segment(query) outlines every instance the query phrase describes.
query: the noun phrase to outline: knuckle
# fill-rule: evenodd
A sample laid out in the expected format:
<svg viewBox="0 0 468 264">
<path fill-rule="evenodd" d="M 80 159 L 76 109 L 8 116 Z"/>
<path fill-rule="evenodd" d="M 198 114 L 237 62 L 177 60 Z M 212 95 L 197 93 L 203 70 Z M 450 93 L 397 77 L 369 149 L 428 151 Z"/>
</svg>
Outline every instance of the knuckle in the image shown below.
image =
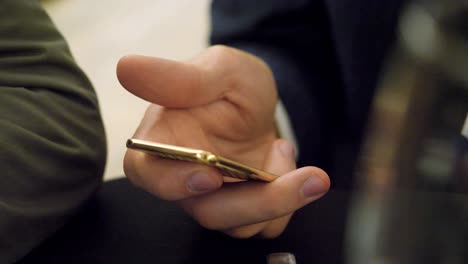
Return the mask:
<svg viewBox="0 0 468 264">
<path fill-rule="evenodd" d="M 268 220 L 272 220 L 280 217 L 288 213 L 292 210 L 294 209 L 290 208 L 293 206 L 288 199 L 284 199 L 286 198 L 281 196 L 275 195 L 269 195 L 265 204 L 262 209 L 263 211 L 264 218 Z"/>
<path fill-rule="evenodd" d="M 164 175 L 159 174 L 157 175 L 148 175 L 146 182 L 146 188 L 149 192 L 163 200 L 172 201 L 176 201 L 181 199 L 185 197 L 185 193 L 179 192 L 177 187 L 167 181 L 168 177 Z"/>
<path fill-rule="evenodd" d="M 199 224 L 200 225 L 205 228 L 211 230 L 220 230 L 219 225 L 217 225 L 214 221 L 207 217 L 203 216 L 199 216 L 195 215 L 194 218 Z"/>
<path fill-rule="evenodd" d="M 204 63 L 203 66 L 206 70 L 211 71 L 218 71 L 222 70 L 225 71 L 232 68 L 232 65 L 236 65 L 239 60 L 240 53 L 236 49 L 232 48 L 222 45 L 216 45 L 210 47 L 206 50 Z"/>
<path fill-rule="evenodd" d="M 235 49 L 224 45 L 218 44 L 216 45 L 214 45 L 208 48 L 207 50 L 210 54 L 217 55 L 223 57 L 227 55 L 227 56 L 231 56 L 235 51 Z"/>
<path fill-rule="evenodd" d="M 203 204 L 198 204 L 193 206 L 191 210 L 192 217 L 203 227 L 210 230 L 219 230 L 221 229 L 221 225 L 219 223 L 209 210 L 210 209 L 206 208 Z"/>
<path fill-rule="evenodd" d="M 165 191 L 163 187 L 162 189 L 163 184 L 161 184 L 161 181 L 155 178 L 151 178 L 148 183 L 148 187 L 151 189 L 149 191 L 153 194 L 160 198 L 164 200 L 171 200 L 171 197 Z"/>
<path fill-rule="evenodd" d="M 274 239 L 278 237 L 282 234 L 282 229 L 281 231 L 277 231 L 266 233 L 261 233 L 262 238 L 267 239 Z"/>
<path fill-rule="evenodd" d="M 282 204 L 275 201 L 272 201 L 272 206 L 268 206 L 263 209 L 264 218 L 267 219 L 271 220 L 276 218 L 280 216 L 284 213 L 284 211 L 281 205 Z"/>
<path fill-rule="evenodd" d="M 234 238 L 241 239 L 247 239 L 252 237 L 258 233 L 259 232 L 250 231 L 246 231 L 241 228 L 237 228 L 224 232 L 228 235 Z"/>
</svg>

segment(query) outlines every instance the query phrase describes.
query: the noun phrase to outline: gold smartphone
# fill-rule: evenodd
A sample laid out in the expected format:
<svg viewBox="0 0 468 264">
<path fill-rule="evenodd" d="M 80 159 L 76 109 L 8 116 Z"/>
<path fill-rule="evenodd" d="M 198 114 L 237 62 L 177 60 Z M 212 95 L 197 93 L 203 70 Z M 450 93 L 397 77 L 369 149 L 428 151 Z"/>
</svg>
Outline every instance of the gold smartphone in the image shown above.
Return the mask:
<svg viewBox="0 0 468 264">
<path fill-rule="evenodd" d="M 174 160 L 193 162 L 213 167 L 219 169 L 224 176 L 234 178 L 245 180 L 256 180 L 270 182 L 279 177 L 279 176 L 239 163 L 217 155 L 207 151 L 188 148 L 135 139 L 128 139 L 126 144 L 127 148 L 138 150 L 163 158 Z"/>
</svg>

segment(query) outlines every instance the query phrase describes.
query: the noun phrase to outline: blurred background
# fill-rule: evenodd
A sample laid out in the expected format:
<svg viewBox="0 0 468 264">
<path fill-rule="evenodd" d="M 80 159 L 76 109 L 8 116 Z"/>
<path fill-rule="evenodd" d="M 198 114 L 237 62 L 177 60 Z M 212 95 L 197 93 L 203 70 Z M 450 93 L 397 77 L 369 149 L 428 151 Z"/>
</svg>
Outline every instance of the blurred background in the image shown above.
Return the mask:
<svg viewBox="0 0 468 264">
<path fill-rule="evenodd" d="M 98 1 L 86 0 L 43 0 L 43 4 L 58 27 L 67 40 L 75 58 L 91 80 L 97 92 L 108 139 L 108 155 L 105 176 L 106 180 L 117 178 L 123 176 L 122 162 L 125 151 L 125 145 L 126 139 L 132 136 L 146 108 L 148 103 L 133 96 L 123 89 L 116 78 L 115 70 L 118 59 L 127 54 L 138 54 L 162 57 L 170 59 L 184 60 L 192 57 L 201 51 L 207 44 L 209 18 L 208 13 L 209 0 L 180 0 L 176 1 L 160 0 L 141 0 L 137 1 L 123 0 L 102 0 Z"/>
</svg>

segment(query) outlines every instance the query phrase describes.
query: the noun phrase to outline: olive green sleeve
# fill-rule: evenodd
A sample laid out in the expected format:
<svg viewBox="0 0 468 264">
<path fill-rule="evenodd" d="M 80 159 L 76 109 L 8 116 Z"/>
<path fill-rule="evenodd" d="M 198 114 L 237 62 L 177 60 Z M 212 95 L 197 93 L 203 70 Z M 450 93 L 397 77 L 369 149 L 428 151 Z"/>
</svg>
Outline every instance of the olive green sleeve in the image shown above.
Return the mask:
<svg viewBox="0 0 468 264">
<path fill-rule="evenodd" d="M 2 0 L 0 6 L 0 263 L 8 263 L 19 259 L 43 241 L 66 222 L 73 214 L 91 195 L 101 183 L 106 157 L 106 147 L 104 130 L 99 111 L 96 95 L 90 82 L 76 64 L 64 40 L 40 5 L 37 0 Z"/>
</svg>

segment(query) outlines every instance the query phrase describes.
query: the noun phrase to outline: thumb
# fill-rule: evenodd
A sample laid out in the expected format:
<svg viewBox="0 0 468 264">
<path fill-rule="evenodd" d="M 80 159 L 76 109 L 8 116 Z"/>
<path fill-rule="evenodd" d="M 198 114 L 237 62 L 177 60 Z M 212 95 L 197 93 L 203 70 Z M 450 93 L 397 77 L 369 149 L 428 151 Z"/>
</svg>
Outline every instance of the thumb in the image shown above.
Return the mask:
<svg viewBox="0 0 468 264">
<path fill-rule="evenodd" d="M 294 150 L 292 145 L 284 139 L 277 139 L 273 144 L 270 152 L 267 156 L 263 168 L 264 170 L 278 175 L 282 175 L 288 173 L 296 168 Z M 246 238 L 251 237 L 261 232 L 262 236 L 267 237 L 275 237 L 283 230 L 289 221 L 291 214 L 270 221 L 266 221 L 245 226 L 238 227 L 226 230 L 223 231 L 231 236 L 239 238 Z"/>
<path fill-rule="evenodd" d="M 221 86 L 215 86 L 210 84 L 207 77 L 208 73 L 204 72 L 196 65 L 159 58 L 135 55 L 131 55 L 122 58 L 117 65 L 117 76 L 123 87 L 133 94 L 147 101 L 167 107 L 181 108 L 182 107 L 190 107 L 208 103 L 222 97 L 223 92 Z"/>
</svg>

